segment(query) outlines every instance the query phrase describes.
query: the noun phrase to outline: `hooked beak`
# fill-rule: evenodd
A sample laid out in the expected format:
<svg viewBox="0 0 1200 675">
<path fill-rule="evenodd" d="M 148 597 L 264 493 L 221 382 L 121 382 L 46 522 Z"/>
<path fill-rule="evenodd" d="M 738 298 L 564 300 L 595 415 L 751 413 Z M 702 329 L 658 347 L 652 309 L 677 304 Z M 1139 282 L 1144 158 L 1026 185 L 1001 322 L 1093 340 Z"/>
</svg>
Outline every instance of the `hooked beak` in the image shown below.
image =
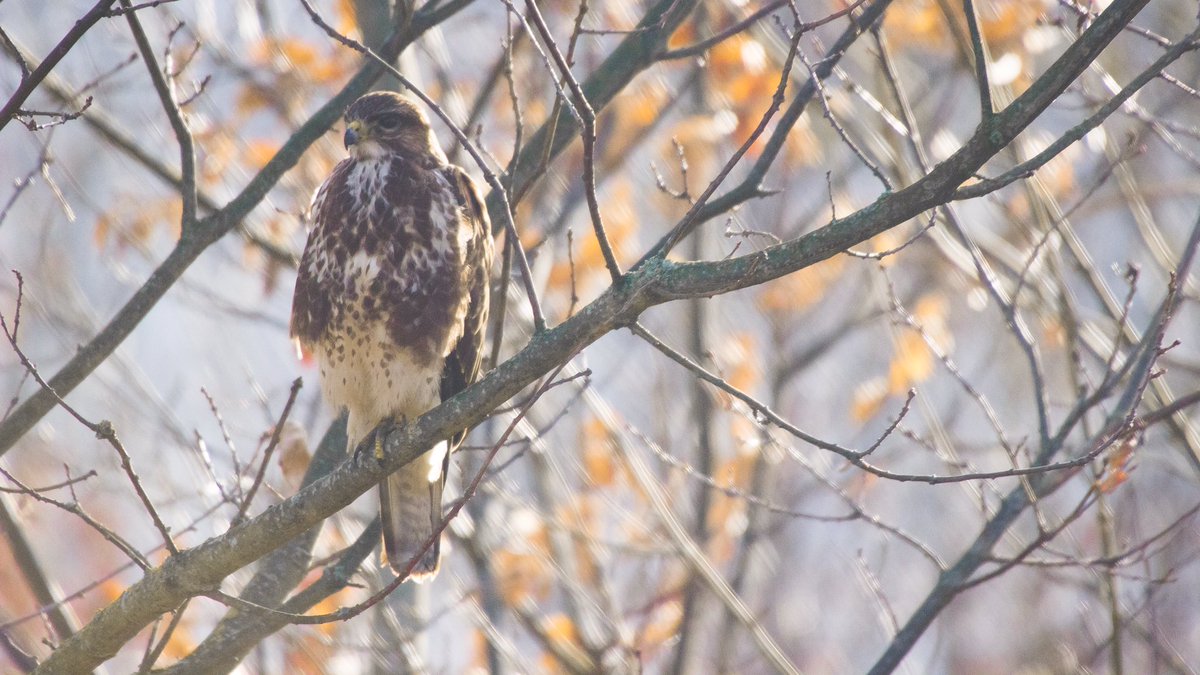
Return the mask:
<svg viewBox="0 0 1200 675">
<path fill-rule="evenodd" d="M 349 124 L 344 134 L 344 146 L 348 149 L 360 140 L 360 133 L 361 127 L 360 122 L 356 121 Z"/>
</svg>

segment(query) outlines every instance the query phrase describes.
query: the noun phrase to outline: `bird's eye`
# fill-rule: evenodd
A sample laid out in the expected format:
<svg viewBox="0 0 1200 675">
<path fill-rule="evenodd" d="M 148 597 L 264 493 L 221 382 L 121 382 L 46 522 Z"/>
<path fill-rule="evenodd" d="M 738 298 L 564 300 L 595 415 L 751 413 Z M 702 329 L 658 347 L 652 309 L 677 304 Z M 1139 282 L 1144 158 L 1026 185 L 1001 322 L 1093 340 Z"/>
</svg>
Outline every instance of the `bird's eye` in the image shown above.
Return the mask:
<svg viewBox="0 0 1200 675">
<path fill-rule="evenodd" d="M 379 122 L 379 126 L 381 129 L 390 130 L 398 128 L 402 124 L 402 120 L 400 116 L 395 114 L 389 114 L 382 117 Z"/>
</svg>

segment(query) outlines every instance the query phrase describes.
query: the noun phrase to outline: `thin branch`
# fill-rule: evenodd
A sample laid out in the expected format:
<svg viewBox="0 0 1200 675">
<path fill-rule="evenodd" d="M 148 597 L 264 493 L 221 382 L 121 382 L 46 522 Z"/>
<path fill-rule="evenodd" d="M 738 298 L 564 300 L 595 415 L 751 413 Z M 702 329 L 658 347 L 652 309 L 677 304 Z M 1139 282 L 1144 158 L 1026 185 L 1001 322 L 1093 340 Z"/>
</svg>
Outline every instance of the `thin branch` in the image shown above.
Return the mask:
<svg viewBox="0 0 1200 675">
<path fill-rule="evenodd" d="M 168 645 L 179 625 L 191 599 L 185 599 L 173 613 L 170 621 L 158 641 L 148 643 L 148 648 L 140 664 L 137 672 L 140 674 L 149 672 Z"/>
<path fill-rule="evenodd" d="M 64 640 L 79 630 L 79 622 L 69 607 L 55 601 L 54 585 L 40 561 L 23 527 L 10 510 L 8 500 L 0 494 L 0 532 L 3 532 L 7 549 L 29 590 L 40 605 L 46 608 L 45 614 L 58 640 Z M 24 493 L 29 489 L 23 487 L 19 492 Z M 7 635 L 8 631 L 4 628 L 0 633 Z"/>
<path fill-rule="evenodd" d="M 625 37 L 582 85 L 585 97 L 594 110 L 600 111 L 640 73 L 656 63 L 655 56 L 666 43 L 669 37 L 694 10 L 699 0 L 659 0 L 647 9 L 636 30 L 625 33 Z M 572 111 L 559 109 L 558 104 L 562 99 L 556 98 L 556 108 L 549 120 L 529 139 L 520 155 L 511 161 L 507 170 L 508 183 L 512 186 L 513 203 L 518 203 L 546 170 L 549 160 L 561 153 L 572 141 L 578 123 Z M 489 211 L 495 213 L 500 206 L 499 195 L 494 193 L 488 196 Z M 591 33 L 585 29 L 581 29 L 580 33 Z"/>
<path fill-rule="evenodd" d="M 135 564 L 144 571 L 150 570 L 151 566 L 147 559 L 127 541 L 86 512 L 77 501 L 65 502 L 48 497 L 32 490 L 21 481 L 4 469 L 0 467 L 0 473 L 9 481 L 16 485 L 27 495 L 35 500 L 58 508 L 79 518 L 87 525 L 99 534 L 107 541 L 127 556 Z M 51 603 L 51 607 L 56 607 L 58 603 Z"/>
<path fill-rule="evenodd" d="M 63 112 L 22 109 L 17 110 L 15 114 L 18 119 L 25 117 L 29 118 L 22 124 L 30 131 L 38 131 L 67 123 L 84 115 L 93 102 L 93 97 L 88 96 L 80 107 L 72 112 Z M 48 117 L 52 121 L 41 123 L 36 121 L 35 117 Z"/>
<path fill-rule="evenodd" d="M 278 420 L 274 426 L 270 440 L 266 448 L 258 470 L 253 481 L 232 521 L 233 525 L 243 521 L 259 488 L 262 484 L 272 456 L 279 443 L 284 426 L 289 416 L 298 394 L 303 384 L 302 378 L 296 378 L 291 385 L 288 398 Z"/>
<path fill-rule="evenodd" d="M 980 100 L 981 124 L 987 125 L 995 114 L 991 96 L 991 87 L 988 69 L 990 60 L 987 46 L 981 33 L 975 10 L 974 0 L 962 0 L 964 14 L 968 30 L 973 53 L 973 62 L 976 75 L 976 83 Z"/>
<path fill-rule="evenodd" d="M 242 469 L 237 450 L 227 425 L 216 401 L 206 388 L 201 387 L 201 392 L 205 399 L 220 432 L 225 446 L 229 453 L 234 476 L 233 492 L 239 496 L 243 495 L 241 481 Z M 217 475 L 211 456 L 207 451 L 207 445 L 201 436 L 198 430 L 195 430 L 196 444 L 201 460 L 223 499 L 233 502 L 232 495 L 227 494 Z"/>
<path fill-rule="evenodd" d="M 108 8 L 117 0 L 99 0 L 88 12 L 81 17 L 43 60 L 33 72 L 22 78 L 15 91 L 0 110 L 0 131 L 12 119 L 28 97 L 40 84 L 50 72 L 87 32 L 99 21 L 107 16 Z"/>
<path fill-rule="evenodd" d="M 79 476 L 69 477 L 56 483 L 40 487 L 31 487 L 19 489 L 0 487 L 0 492 L 12 494 L 24 494 L 28 491 L 41 493 L 71 487 L 75 485 L 86 481 L 98 476 L 97 470 L 93 469 Z"/>
<path fill-rule="evenodd" d="M 573 96 L 576 109 L 581 117 L 581 136 L 583 143 L 583 184 L 593 228 L 605 263 L 613 283 L 620 283 L 622 274 L 605 230 L 596 192 L 595 163 L 594 157 L 596 140 L 595 113 L 571 71 L 570 66 L 559 50 L 536 5 L 532 0 L 526 0 L 526 10 L 555 61 Z"/>
<path fill-rule="evenodd" d="M 816 72 L 813 65 L 805 56 L 802 50 L 798 52 L 801 61 L 810 73 L 810 80 L 815 86 L 824 117 L 833 128 L 841 140 L 860 161 L 880 182 L 884 190 L 893 190 L 893 184 L 879 167 L 877 163 L 867 156 L 864 150 L 853 140 L 834 114 L 830 106 L 828 98 L 823 81 Z"/>
<path fill-rule="evenodd" d="M 732 590 L 728 584 L 715 569 L 678 517 L 656 476 L 649 469 L 638 454 L 630 451 L 622 442 L 618 447 L 637 485 L 648 499 L 655 514 L 690 569 L 748 632 L 760 653 L 775 671 L 781 673 L 799 673 L 797 669 L 788 659 L 760 620 Z"/>
<path fill-rule="evenodd" d="M 631 268 L 636 270 L 654 259 L 660 258 L 693 229 L 714 216 L 721 214 L 750 199 L 771 194 L 762 187 L 763 178 L 780 153 L 789 134 L 816 92 L 815 84 L 811 80 L 800 88 L 786 110 L 781 115 L 759 156 L 741 183 L 705 205 L 708 198 L 703 196 L 687 214 Z M 892 0 L 874 0 L 846 29 L 817 65 L 814 75 L 826 79 L 835 66 L 866 29 L 880 19 Z M 706 192 L 709 196 L 726 176 L 720 175 L 709 186 Z M 794 53 L 803 30 L 797 29 L 789 53 Z M 765 127 L 772 109 L 777 109 L 773 101 L 772 106 L 760 121 L 760 127 Z M 779 96 L 786 85 L 786 78 L 781 80 L 775 96 Z M 726 165 L 726 175 L 732 167 L 732 161 Z M 742 152 L 750 147 L 744 144 Z M 761 130 L 756 128 L 755 133 L 761 134 Z"/>
<path fill-rule="evenodd" d="M 177 171 L 141 146 L 131 134 L 122 128 L 119 122 L 102 109 L 100 105 L 95 104 L 84 111 L 81 120 L 107 142 L 127 155 L 164 182 L 178 189 L 182 189 L 182 178 Z M 110 71 L 77 88 L 71 86 L 55 73 L 50 73 L 43 81 L 43 89 L 64 105 L 73 105 L 80 95 L 96 82 L 137 59 L 135 52 L 129 58 Z M 272 261 L 288 267 L 296 267 L 296 255 L 250 230 L 242 221 L 235 225 L 246 239 L 265 253 Z M 216 199 L 197 186 L 197 205 L 199 209 L 210 213 L 218 211 L 220 207 Z M 20 63 L 32 58 L 20 45 L 13 43 L 5 46 L 12 57 Z"/>
<path fill-rule="evenodd" d="M 124 3 L 122 8 L 109 10 L 106 14 L 107 17 L 114 17 L 160 6 L 161 5 L 177 2 L 179 0 L 149 0 L 135 5 Z"/>
<path fill-rule="evenodd" d="M 744 18 L 708 38 L 680 48 L 663 50 L 656 58 L 663 61 L 687 58 L 701 55 L 718 44 L 748 29 L 760 20 L 787 4 L 789 0 L 773 0 Z M 837 13 L 839 15 L 847 12 L 852 8 L 848 8 Z M 837 16 L 830 16 L 827 20 L 831 20 Z M 860 4 L 863 0 L 858 0 L 855 5 Z"/>
<path fill-rule="evenodd" d="M 192 134 L 184 119 L 172 83 L 167 81 L 137 15 L 132 9 L 131 0 L 120 0 L 126 19 L 147 69 L 161 105 L 168 119 L 179 146 L 181 183 L 179 188 L 182 201 L 181 226 L 184 236 L 196 226 L 197 192 L 195 170 L 196 158 Z"/>
<path fill-rule="evenodd" d="M 353 606 L 340 608 L 332 612 L 315 615 L 301 615 L 273 609 L 214 590 L 202 594 L 230 607 L 283 616 L 290 623 L 301 625 L 314 625 L 348 620 L 375 606 L 408 579 L 413 569 L 450 523 L 473 496 L 487 473 L 487 469 L 512 432 L 524 418 L 533 405 L 554 381 L 554 377 L 567 365 L 568 359 L 554 369 L 524 407 L 517 414 L 488 453 L 472 481 L 442 519 L 440 524 L 408 561 L 405 567 L 392 581 L 363 601 Z M 374 439 L 369 434 L 362 445 L 373 443 Z M 371 455 L 371 453 L 359 453 L 355 454 Z M 381 433 L 379 429 L 372 433 Z"/>
<path fill-rule="evenodd" d="M 17 281 L 17 294 L 13 325 L 10 330 L 2 312 L 0 312 L 0 327 L 21 364 L 40 386 L 42 390 L 50 393 L 61 407 L 99 439 L 107 441 L 118 453 L 122 467 L 144 507 L 163 539 L 164 543 L 171 554 L 178 553 L 169 531 L 143 487 L 139 478 L 132 466 L 132 460 L 118 437 L 112 424 L 106 420 L 96 423 L 91 422 L 63 400 L 42 377 L 35 366 L 20 348 L 17 341 L 20 317 L 20 309 L 23 298 L 23 277 L 14 270 Z"/>
<path fill-rule="evenodd" d="M 749 136 L 733 154 L 680 220 L 638 264 L 652 257 L 665 257 L 679 241 L 690 233 L 698 223 L 698 216 L 710 198 L 745 154 L 764 132 L 772 119 L 782 106 L 791 70 L 798 53 L 799 42 L 803 33 L 798 27 L 795 31 L 779 77 L 779 81 L 768 108 L 760 118 L 758 123 Z"/>
<path fill-rule="evenodd" d="M 1017 181 L 1032 176 L 1034 172 L 1062 153 L 1066 148 L 1082 138 L 1098 126 L 1134 96 L 1140 89 L 1153 80 L 1166 67 L 1188 53 L 1200 49 L 1200 27 L 1176 43 L 1118 92 L 1099 107 L 1097 111 L 1069 130 L 1033 157 L 994 178 L 984 179 L 956 190 L 953 199 L 958 200 L 971 199 L 991 193 Z"/>
<path fill-rule="evenodd" d="M 770 422 L 791 435 L 817 448 L 835 453 L 856 467 L 881 478 L 898 482 L 918 482 L 933 485 L 1035 475 L 1077 469 L 1091 462 L 1127 432 L 1125 426 L 1117 429 L 1076 457 L 1059 462 L 1034 464 L 1029 466 L 989 472 L 971 472 L 951 475 L 898 473 L 875 466 L 863 459 L 876 450 L 887 436 L 896 429 L 908 409 L 910 400 L 906 401 L 900 412 L 881 437 L 865 450 L 855 451 L 811 435 L 784 419 L 768 406 L 735 387 L 692 361 L 663 342 L 639 324 L 630 325 L 630 330 L 669 358 L 692 372 L 699 377 L 746 404 L 754 414 Z"/>
<path fill-rule="evenodd" d="M 966 586 L 979 567 L 990 559 L 992 549 L 1035 498 L 1048 495 L 1065 482 L 1050 475 L 1030 478 L 1029 483 L 1016 486 L 1004 498 L 999 507 L 972 544 L 954 565 L 940 575 L 936 584 L 907 621 L 869 672 L 873 675 L 883 675 L 893 671 L 936 617 Z M 1175 281 L 1160 306 L 1153 323 L 1154 329 L 1146 336 L 1140 357 L 1132 360 L 1137 362 L 1137 369 L 1116 407 L 1108 417 L 1106 428 L 1088 441 L 1094 447 L 1105 445 L 1114 432 L 1128 428 L 1151 376 L 1153 365 L 1159 353 L 1162 337 L 1178 300 L 1177 279 L 1186 278 L 1200 242 L 1200 217 L 1198 217 L 1174 274 Z M 1065 428 L 1039 451 L 1035 461 L 1045 461 L 1057 453 L 1067 432 Z M 1117 29 L 1132 18 L 1134 7 L 1121 7 L 1125 21 L 1107 24 L 1105 30 Z M 1096 30 L 1104 21 L 1098 20 L 1088 31 Z M 1113 17 L 1107 12 L 1118 6 L 1115 2 L 1101 19 Z"/>
</svg>

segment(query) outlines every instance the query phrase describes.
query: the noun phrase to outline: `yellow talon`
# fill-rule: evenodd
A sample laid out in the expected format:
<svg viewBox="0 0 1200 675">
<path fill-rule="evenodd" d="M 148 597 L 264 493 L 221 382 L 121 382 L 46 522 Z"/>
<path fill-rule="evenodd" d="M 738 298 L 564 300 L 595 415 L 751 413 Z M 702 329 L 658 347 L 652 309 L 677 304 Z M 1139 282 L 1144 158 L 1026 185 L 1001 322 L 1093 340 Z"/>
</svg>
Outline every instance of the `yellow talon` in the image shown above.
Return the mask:
<svg viewBox="0 0 1200 675">
<path fill-rule="evenodd" d="M 384 448 L 382 439 L 380 434 L 376 433 L 374 436 L 374 453 L 376 459 L 382 461 L 384 457 Z"/>
</svg>

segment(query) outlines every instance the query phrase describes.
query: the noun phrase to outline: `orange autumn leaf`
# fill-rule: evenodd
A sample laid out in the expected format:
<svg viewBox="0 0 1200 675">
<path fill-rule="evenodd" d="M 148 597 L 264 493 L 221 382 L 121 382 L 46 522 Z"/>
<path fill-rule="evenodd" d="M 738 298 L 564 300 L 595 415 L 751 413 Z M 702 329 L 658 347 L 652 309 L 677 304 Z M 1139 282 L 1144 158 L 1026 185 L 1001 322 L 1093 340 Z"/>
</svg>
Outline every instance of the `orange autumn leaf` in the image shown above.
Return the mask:
<svg viewBox="0 0 1200 675">
<path fill-rule="evenodd" d="M 102 249 L 107 242 L 111 227 L 111 221 L 108 213 L 101 213 L 98 218 L 93 230 L 93 243 L 96 248 Z"/>
<path fill-rule="evenodd" d="M 586 477 L 591 484 L 597 486 L 608 486 L 614 484 L 617 471 L 612 443 L 612 435 L 606 424 L 596 417 L 591 417 L 580 427 L 580 439 L 583 452 L 583 462 Z"/>
<path fill-rule="evenodd" d="M 488 648 L 489 642 L 487 634 L 481 629 L 477 628 L 471 631 L 472 656 L 470 668 L 472 672 L 487 672 L 488 654 Z"/>
<path fill-rule="evenodd" d="M 957 31 L 963 35 L 967 34 L 965 17 L 960 4 L 944 4 L 936 0 L 901 0 L 890 7 L 884 21 L 888 36 L 900 46 L 931 50 L 946 50 L 953 46 L 954 35 L 951 31 L 944 8 L 949 8 L 950 20 L 958 24 Z M 1028 31 L 1037 26 L 1046 9 L 1044 0 L 993 0 L 986 3 L 977 3 L 976 8 L 980 29 L 993 54 L 1001 54 L 1010 47 L 1019 47 Z"/>
<path fill-rule="evenodd" d="M 344 35 L 349 35 L 357 30 L 357 13 L 354 4 L 354 0 L 337 0 L 334 6 L 334 10 L 335 20 L 338 32 Z"/>
<path fill-rule="evenodd" d="M 348 588 L 344 588 L 328 596 L 311 607 L 307 613 L 311 615 L 319 615 L 331 613 L 350 603 L 348 601 L 349 597 L 353 591 Z M 328 636 L 333 636 L 343 623 L 337 621 L 315 624 L 316 629 L 323 635 Z"/>
<path fill-rule="evenodd" d="M 265 109 L 270 109 L 273 103 L 259 86 L 252 84 L 247 84 L 240 88 L 235 99 L 234 109 L 238 116 L 246 117 Z"/>
<path fill-rule="evenodd" d="M 668 39 L 667 48 L 671 50 L 682 48 L 687 46 L 697 41 L 696 32 L 694 21 L 689 20 L 682 23 Z"/>
<path fill-rule="evenodd" d="M 311 457 L 306 430 L 300 425 L 289 420 L 284 426 L 280 434 L 279 447 L 279 463 L 286 482 L 293 491 L 297 491 L 301 485 L 303 477 L 311 461 Z"/>
<path fill-rule="evenodd" d="M 901 46 L 920 46 L 924 48 L 942 48 L 948 44 L 948 37 L 944 17 L 937 3 L 932 0 L 901 0 L 890 7 L 884 18 L 884 24 L 888 37 Z"/>
<path fill-rule="evenodd" d="M 1093 486 L 1100 492 L 1106 494 L 1111 493 L 1128 480 L 1129 476 L 1133 469 L 1131 464 L 1135 451 L 1139 444 L 1137 436 L 1130 436 L 1121 443 L 1116 450 L 1105 459 L 1103 471 Z"/>
<path fill-rule="evenodd" d="M 980 14 L 981 32 L 995 53 L 1011 45 L 1021 43 L 1027 31 L 1037 26 L 1039 19 L 1044 15 L 1046 6 L 1041 0 L 994 0 L 984 5 Z"/>
<path fill-rule="evenodd" d="M 541 555 L 532 553 L 524 553 L 503 549 L 494 553 L 492 558 L 496 576 L 496 581 L 501 598 L 508 606 L 515 606 L 530 601 L 540 601 L 547 598 L 551 589 L 550 568 Z"/>
<path fill-rule="evenodd" d="M 197 643 L 181 623 L 171 635 L 166 644 L 162 653 L 168 660 L 175 661 L 182 659 L 195 651 Z M 187 618 L 182 621 L 186 622 Z"/>
<path fill-rule="evenodd" d="M 726 380 L 734 387 L 742 391 L 749 391 L 757 384 L 760 379 L 759 365 L 754 356 L 757 352 L 754 335 L 743 332 L 731 335 L 722 350 L 722 356 L 728 357 L 728 361 L 725 365 Z"/>
<path fill-rule="evenodd" d="M 861 384 L 855 389 L 852 400 L 850 415 L 854 421 L 861 423 L 873 418 L 880 410 L 888 395 L 888 387 L 886 381 L 882 378 L 874 378 Z"/>
<path fill-rule="evenodd" d="M 717 44 L 709 52 L 709 76 L 715 82 L 726 82 L 733 78 L 746 73 L 757 74 L 768 70 L 766 51 L 757 40 L 743 33 L 736 35 Z"/>
<path fill-rule="evenodd" d="M 320 50 L 313 44 L 297 38 L 265 38 L 253 46 L 250 51 L 250 57 L 264 68 L 274 72 L 280 80 L 286 80 L 281 84 L 303 82 L 330 84 L 343 78 L 347 71 L 348 62 L 335 51 L 331 52 Z M 259 92 L 260 97 L 267 92 Z"/>
<path fill-rule="evenodd" d="M 99 247 L 104 246 L 110 238 L 115 240 L 119 248 L 144 245 L 149 243 L 152 236 L 165 226 L 173 236 L 177 235 L 182 215 L 182 201 L 177 197 L 168 197 L 160 199 L 121 200 L 115 212 L 105 212 L 99 217 L 93 232 L 93 241 Z"/>
<path fill-rule="evenodd" d="M 840 277 L 845 267 L 845 257 L 837 256 L 826 260 L 764 285 L 756 300 L 759 308 L 769 313 L 779 315 L 806 309 L 822 298 L 830 285 Z"/>
<path fill-rule="evenodd" d="M 233 134 L 222 127 L 215 125 L 197 131 L 195 141 L 199 151 L 197 170 L 200 180 L 204 185 L 211 186 L 219 185 L 226 177 L 229 166 L 236 160 L 238 145 Z"/>
<path fill-rule="evenodd" d="M 889 367 L 887 392 L 892 395 L 903 394 L 915 384 L 925 380 L 932 374 L 934 366 L 933 356 L 921 336 L 913 332 L 905 332 L 898 338 L 894 357 Z"/>
<path fill-rule="evenodd" d="M 721 488 L 732 488 L 745 491 L 749 484 L 757 458 L 756 454 L 741 454 L 721 464 L 713 473 L 714 484 Z M 742 512 L 746 501 L 740 497 L 731 495 L 722 492 L 715 493 L 708 513 L 707 524 L 709 530 L 719 534 L 725 530 L 730 518 Z"/>
<path fill-rule="evenodd" d="M 262 139 L 253 139 L 247 142 L 247 146 L 243 155 L 245 163 L 252 168 L 259 169 L 265 166 L 275 155 L 279 148 L 279 144 L 273 141 Z"/>
<path fill-rule="evenodd" d="M 553 641 L 564 643 L 571 643 L 578 644 L 578 633 L 574 624 L 569 617 L 563 614 L 555 614 L 546 618 L 543 622 L 543 629 L 547 637 Z"/>
<path fill-rule="evenodd" d="M 752 392 L 761 380 L 761 366 L 756 356 L 758 352 L 755 337 L 746 331 L 728 335 L 722 340 L 715 356 L 718 371 L 730 385 L 743 392 Z M 720 389 L 713 392 L 717 401 L 726 409 L 730 409 L 734 404 L 734 398 Z"/>
<path fill-rule="evenodd" d="M 903 244 L 907 239 L 898 231 L 899 227 L 884 231 L 868 240 L 862 246 L 860 250 L 876 254 L 894 250 Z M 891 267 L 899 259 L 894 255 L 889 255 L 879 259 L 878 264 L 883 267 Z"/>
<path fill-rule="evenodd" d="M 101 583 L 100 588 L 100 595 L 104 598 L 105 604 L 110 604 L 118 598 L 126 590 L 127 586 L 123 583 L 115 579 L 111 578 Z"/>
<path fill-rule="evenodd" d="M 669 601 L 658 604 L 651 612 L 648 620 L 639 637 L 638 644 L 641 650 L 662 646 L 678 634 L 683 614 L 682 603 L 675 601 Z"/>
<path fill-rule="evenodd" d="M 935 356 L 926 339 L 933 343 L 943 352 L 948 351 L 951 340 L 945 321 L 947 306 L 945 299 L 941 295 L 932 294 L 921 297 L 911 315 L 921 331 L 907 330 L 896 339 L 895 353 L 889 368 L 888 383 L 888 394 L 901 395 L 913 386 L 929 378 L 933 374 Z"/>
<path fill-rule="evenodd" d="M 586 230 L 576 231 L 574 238 L 575 247 L 570 260 L 564 255 L 552 268 L 549 277 L 549 284 L 552 288 L 568 289 L 571 283 L 572 263 L 577 286 L 597 277 L 607 275 L 603 254 L 598 240 L 590 226 Z M 609 190 L 601 201 L 603 213 L 606 237 L 619 262 L 627 262 L 629 246 L 637 227 L 636 215 L 630 206 L 634 198 L 629 181 L 620 181 Z"/>
<path fill-rule="evenodd" d="M 283 672 L 287 672 L 291 675 L 323 675 L 328 672 L 327 664 L 334 648 L 329 639 L 316 632 L 307 631 L 299 634 L 290 640 L 286 654 L 286 666 Z"/>
<path fill-rule="evenodd" d="M 1041 333 L 1043 341 L 1047 347 L 1057 348 L 1065 346 L 1068 338 L 1067 329 L 1059 319 L 1051 316 L 1042 318 L 1042 328 Z"/>
<path fill-rule="evenodd" d="M 603 134 L 605 141 L 599 148 L 600 152 L 598 161 L 601 171 L 615 164 L 626 160 L 628 148 L 636 146 L 639 141 L 659 119 L 661 111 L 670 101 L 670 92 L 659 80 L 647 78 L 640 78 L 633 83 L 625 94 L 613 101 L 604 115 L 603 122 L 605 126 Z"/>
<path fill-rule="evenodd" d="M 925 335 L 943 352 L 947 352 L 951 349 L 953 340 L 946 323 L 948 304 L 943 296 L 939 294 L 927 294 L 919 299 L 912 313 L 913 317 L 921 327 Z"/>
</svg>

